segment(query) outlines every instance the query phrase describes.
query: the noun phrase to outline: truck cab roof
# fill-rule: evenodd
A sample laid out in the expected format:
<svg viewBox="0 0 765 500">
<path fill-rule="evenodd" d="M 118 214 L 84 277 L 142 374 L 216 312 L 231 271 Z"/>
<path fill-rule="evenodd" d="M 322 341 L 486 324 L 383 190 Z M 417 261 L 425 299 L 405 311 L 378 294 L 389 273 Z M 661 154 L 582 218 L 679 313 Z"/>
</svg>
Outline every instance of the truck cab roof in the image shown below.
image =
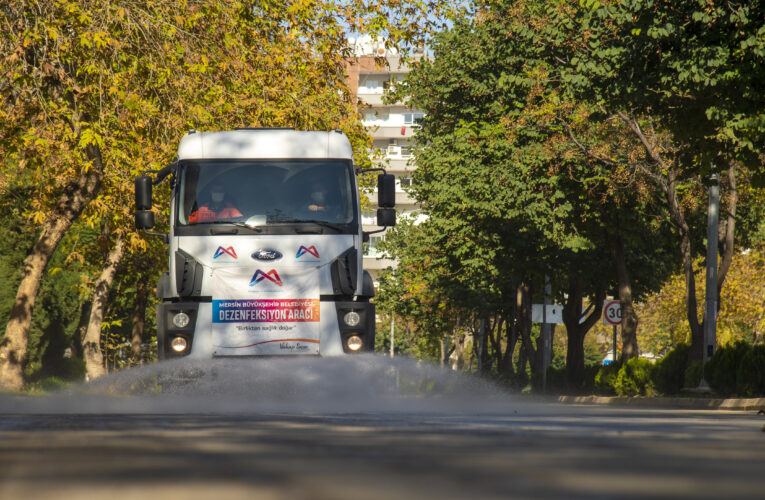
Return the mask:
<svg viewBox="0 0 765 500">
<path fill-rule="evenodd" d="M 344 133 L 337 131 L 324 132 L 310 131 L 298 131 L 287 129 L 238 129 L 233 131 L 213 132 L 204 132 L 190 131 L 181 139 L 178 150 L 178 160 L 232 159 L 352 159 L 352 151 L 349 140 Z"/>
</svg>

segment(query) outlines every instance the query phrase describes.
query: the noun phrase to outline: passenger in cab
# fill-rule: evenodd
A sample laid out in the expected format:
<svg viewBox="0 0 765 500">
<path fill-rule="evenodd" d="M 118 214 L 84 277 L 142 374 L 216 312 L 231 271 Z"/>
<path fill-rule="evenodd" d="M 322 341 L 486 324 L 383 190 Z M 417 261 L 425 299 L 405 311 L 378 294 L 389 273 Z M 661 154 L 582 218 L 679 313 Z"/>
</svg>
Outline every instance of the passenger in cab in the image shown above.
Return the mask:
<svg viewBox="0 0 765 500">
<path fill-rule="evenodd" d="M 308 210 L 312 212 L 323 212 L 327 211 L 329 207 L 327 198 L 328 190 L 324 183 L 316 182 L 312 184 L 310 199 L 310 203 L 308 206 Z"/>
</svg>

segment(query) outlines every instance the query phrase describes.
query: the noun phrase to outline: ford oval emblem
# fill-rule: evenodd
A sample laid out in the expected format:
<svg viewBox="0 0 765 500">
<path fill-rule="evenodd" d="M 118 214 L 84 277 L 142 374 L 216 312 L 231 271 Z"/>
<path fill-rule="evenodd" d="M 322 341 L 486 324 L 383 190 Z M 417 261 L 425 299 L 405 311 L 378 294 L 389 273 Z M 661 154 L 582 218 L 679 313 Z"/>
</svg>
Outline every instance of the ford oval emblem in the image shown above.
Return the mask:
<svg viewBox="0 0 765 500">
<path fill-rule="evenodd" d="M 280 259 L 283 255 L 279 252 L 275 250 L 269 249 L 261 249 L 252 254 L 253 259 L 264 261 L 271 261 Z"/>
</svg>

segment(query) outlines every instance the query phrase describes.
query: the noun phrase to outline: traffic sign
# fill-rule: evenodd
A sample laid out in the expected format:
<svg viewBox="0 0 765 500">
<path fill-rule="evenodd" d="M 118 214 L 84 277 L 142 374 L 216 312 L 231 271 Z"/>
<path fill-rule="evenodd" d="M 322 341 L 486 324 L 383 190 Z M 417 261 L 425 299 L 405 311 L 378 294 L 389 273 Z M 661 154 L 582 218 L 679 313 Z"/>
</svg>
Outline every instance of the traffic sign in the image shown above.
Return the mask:
<svg viewBox="0 0 765 500">
<path fill-rule="evenodd" d="M 622 320 L 622 314 L 621 305 L 620 301 L 616 300 L 605 300 L 603 306 L 603 324 L 616 326 L 621 324 Z"/>
</svg>

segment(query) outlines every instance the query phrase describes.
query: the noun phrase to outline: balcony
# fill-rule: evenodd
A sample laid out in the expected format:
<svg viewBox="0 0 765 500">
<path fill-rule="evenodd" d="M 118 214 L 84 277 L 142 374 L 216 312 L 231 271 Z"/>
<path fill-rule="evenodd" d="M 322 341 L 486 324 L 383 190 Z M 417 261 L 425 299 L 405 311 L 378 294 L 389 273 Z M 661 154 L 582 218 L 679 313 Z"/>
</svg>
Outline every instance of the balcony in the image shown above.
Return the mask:
<svg viewBox="0 0 765 500">
<path fill-rule="evenodd" d="M 386 259 L 369 256 L 363 256 L 363 265 L 364 269 L 371 271 L 377 271 L 385 269 L 389 267 L 395 269 L 397 264 L 395 260 L 390 259 Z"/>
<path fill-rule="evenodd" d="M 394 157 L 389 156 L 385 158 L 388 162 L 382 165 L 386 169 L 388 173 L 397 174 L 409 173 L 415 169 L 413 162 L 413 157 L 400 157 L 402 156 Z"/>
<path fill-rule="evenodd" d="M 397 208 L 399 205 L 404 206 L 413 205 L 417 203 L 408 193 L 402 190 L 397 190 L 395 193 L 395 201 Z M 378 198 L 376 189 L 371 193 L 367 193 L 367 196 L 376 208 Z M 366 222 L 363 223 L 366 224 Z"/>
<path fill-rule="evenodd" d="M 375 93 L 359 92 L 358 97 L 363 103 L 371 107 L 393 106 L 388 104 L 384 104 L 382 100 L 383 94 L 381 93 Z"/>
<path fill-rule="evenodd" d="M 406 125 L 400 125 L 398 126 L 384 126 L 370 127 L 369 134 L 374 139 L 407 139 L 413 137 L 416 126 Z"/>
</svg>

